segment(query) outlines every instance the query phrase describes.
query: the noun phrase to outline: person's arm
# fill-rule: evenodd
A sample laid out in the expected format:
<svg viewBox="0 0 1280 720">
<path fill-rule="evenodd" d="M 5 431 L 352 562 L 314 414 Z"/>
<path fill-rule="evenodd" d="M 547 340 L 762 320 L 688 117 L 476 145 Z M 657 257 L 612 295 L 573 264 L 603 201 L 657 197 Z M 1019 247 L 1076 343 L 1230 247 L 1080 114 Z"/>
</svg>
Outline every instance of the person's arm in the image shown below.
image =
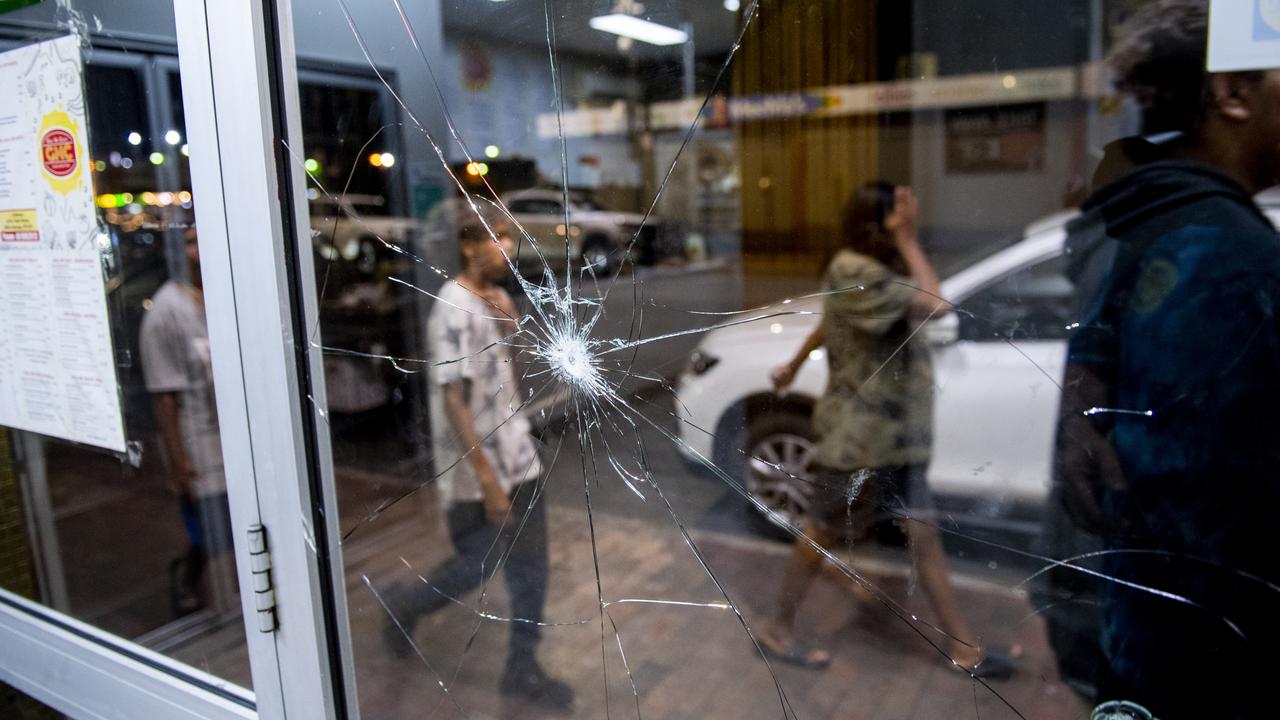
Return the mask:
<svg viewBox="0 0 1280 720">
<path fill-rule="evenodd" d="M 500 326 L 504 335 L 515 333 L 518 329 L 518 314 L 512 296 L 500 287 L 496 287 L 494 291 L 491 303 L 499 312 L 501 317 Z"/>
<path fill-rule="evenodd" d="M 1063 392 L 1059 409 L 1059 419 L 1055 444 L 1053 476 L 1060 489 L 1060 498 L 1068 513 L 1082 529 L 1099 535 L 1123 530 L 1125 518 L 1107 516 L 1103 509 L 1102 498 L 1105 493 L 1122 493 L 1127 487 L 1114 445 L 1088 414 L 1091 409 L 1105 407 L 1108 402 L 1107 386 L 1092 368 L 1069 362 L 1064 371 Z"/>
<path fill-rule="evenodd" d="M 904 186 L 896 187 L 894 208 L 885 221 L 885 226 L 891 233 L 895 243 L 907 266 L 910 279 L 916 291 L 911 301 L 910 315 L 915 318 L 934 317 L 948 312 L 949 304 L 942 298 L 940 278 L 919 243 L 917 229 L 917 201 L 911 189 Z"/>
<path fill-rule="evenodd" d="M 821 321 L 808 336 L 790 361 L 774 369 L 769 376 L 776 391 L 781 391 L 790 386 L 799 370 L 813 351 L 825 345 L 825 333 Z"/>
<path fill-rule="evenodd" d="M 474 417 L 467 403 L 464 387 L 465 379 L 441 385 L 444 412 L 457 436 L 461 447 L 467 448 L 467 457 L 473 468 L 480 487 L 487 520 L 494 524 L 502 523 L 510 511 L 510 499 L 499 483 L 496 473 L 481 445 L 482 439 L 476 428 Z"/>
<path fill-rule="evenodd" d="M 195 477 L 195 473 L 181 436 L 180 421 L 181 401 L 178 392 L 158 392 L 152 394 L 153 408 L 159 428 L 162 442 L 170 464 L 169 484 L 170 490 L 183 499 L 191 499 L 191 487 Z"/>
</svg>

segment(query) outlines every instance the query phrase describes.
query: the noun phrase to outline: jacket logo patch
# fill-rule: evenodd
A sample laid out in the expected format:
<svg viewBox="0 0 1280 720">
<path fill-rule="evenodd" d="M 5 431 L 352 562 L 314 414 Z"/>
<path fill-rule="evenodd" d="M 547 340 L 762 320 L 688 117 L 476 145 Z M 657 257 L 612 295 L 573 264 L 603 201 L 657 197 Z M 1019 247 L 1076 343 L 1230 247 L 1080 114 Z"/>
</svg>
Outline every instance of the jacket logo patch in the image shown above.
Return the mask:
<svg viewBox="0 0 1280 720">
<path fill-rule="evenodd" d="M 1176 265 L 1167 259 L 1155 259 L 1144 267 L 1137 281 L 1133 296 L 1133 309 L 1140 314 L 1147 314 L 1157 309 L 1177 286 L 1180 278 Z"/>
</svg>

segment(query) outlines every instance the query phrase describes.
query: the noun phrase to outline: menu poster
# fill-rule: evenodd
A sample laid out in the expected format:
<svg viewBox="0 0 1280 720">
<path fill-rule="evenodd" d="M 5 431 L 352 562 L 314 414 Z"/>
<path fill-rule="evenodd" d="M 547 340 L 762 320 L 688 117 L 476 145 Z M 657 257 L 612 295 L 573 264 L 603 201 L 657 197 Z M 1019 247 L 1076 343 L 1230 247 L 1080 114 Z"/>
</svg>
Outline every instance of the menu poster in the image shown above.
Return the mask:
<svg viewBox="0 0 1280 720">
<path fill-rule="evenodd" d="M 107 309 L 101 254 L 107 238 L 99 226 L 92 189 L 83 86 L 83 68 L 79 38 L 68 36 L 0 54 L 0 219 L 0 424 L 119 452 L 126 450 L 119 389 Z"/>
</svg>

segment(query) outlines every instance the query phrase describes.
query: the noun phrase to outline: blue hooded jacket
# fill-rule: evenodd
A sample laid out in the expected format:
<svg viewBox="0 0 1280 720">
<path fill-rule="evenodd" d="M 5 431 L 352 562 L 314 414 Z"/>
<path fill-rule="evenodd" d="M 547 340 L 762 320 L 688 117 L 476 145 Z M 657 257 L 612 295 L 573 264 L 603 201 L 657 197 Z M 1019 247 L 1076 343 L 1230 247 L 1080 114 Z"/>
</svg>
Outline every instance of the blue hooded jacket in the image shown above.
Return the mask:
<svg viewBox="0 0 1280 720">
<path fill-rule="evenodd" d="M 1109 666 L 1103 688 L 1147 703 L 1158 717 L 1256 717 L 1250 693 L 1261 689 L 1257 679 L 1280 669 L 1276 610 L 1280 609 L 1280 566 L 1276 532 L 1280 511 L 1280 236 L 1243 187 L 1211 166 L 1186 161 L 1166 160 L 1149 163 L 1099 189 L 1083 206 L 1083 215 L 1068 228 L 1070 270 L 1081 301 L 1079 324 L 1069 343 L 1068 365 L 1086 369 L 1106 387 L 1106 406 L 1091 420 L 1113 449 L 1123 476 L 1123 489 L 1100 489 L 1101 506 L 1109 522 L 1101 571 L 1114 580 L 1103 583 L 1101 644 Z"/>
</svg>

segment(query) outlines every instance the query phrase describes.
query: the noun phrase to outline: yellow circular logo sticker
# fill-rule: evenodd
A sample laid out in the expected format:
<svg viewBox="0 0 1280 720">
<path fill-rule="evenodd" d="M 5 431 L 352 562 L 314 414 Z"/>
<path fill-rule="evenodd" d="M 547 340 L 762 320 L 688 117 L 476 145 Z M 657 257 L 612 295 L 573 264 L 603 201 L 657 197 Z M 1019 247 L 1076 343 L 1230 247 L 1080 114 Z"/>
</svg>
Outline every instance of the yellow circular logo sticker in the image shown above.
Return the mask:
<svg viewBox="0 0 1280 720">
<path fill-rule="evenodd" d="M 58 109 L 43 116 L 39 138 L 39 149 L 42 173 L 52 190 L 66 196 L 81 187 L 83 178 L 83 162 L 84 148 L 79 139 L 80 128 L 65 111 Z"/>
</svg>

